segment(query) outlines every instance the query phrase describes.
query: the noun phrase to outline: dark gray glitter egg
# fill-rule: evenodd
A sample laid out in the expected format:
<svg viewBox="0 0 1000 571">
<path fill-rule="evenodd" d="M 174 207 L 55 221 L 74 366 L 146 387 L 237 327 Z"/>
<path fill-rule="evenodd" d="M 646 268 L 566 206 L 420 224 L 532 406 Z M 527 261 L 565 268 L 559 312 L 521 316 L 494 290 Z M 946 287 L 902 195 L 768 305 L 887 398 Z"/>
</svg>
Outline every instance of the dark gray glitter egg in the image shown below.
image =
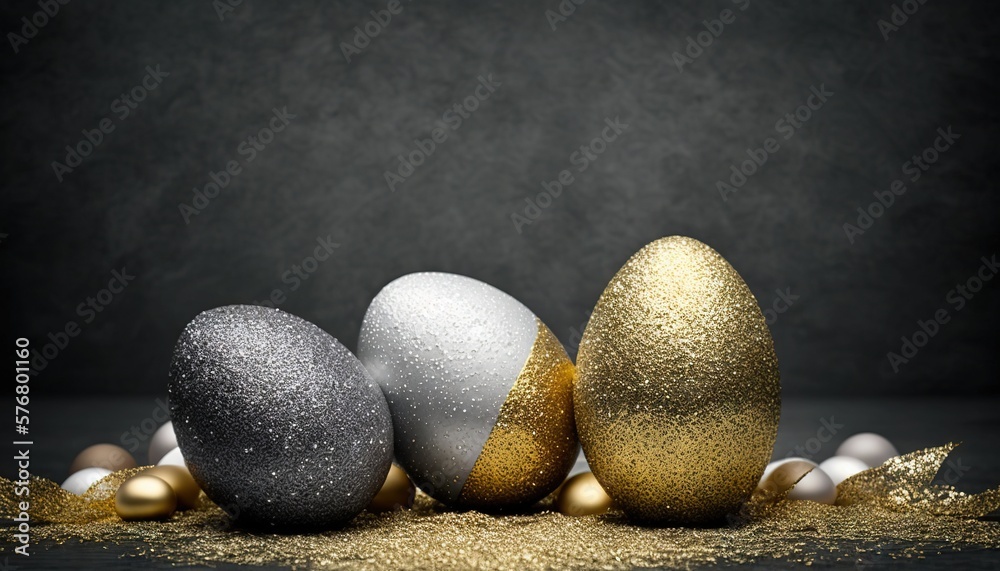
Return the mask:
<svg viewBox="0 0 1000 571">
<path fill-rule="evenodd" d="M 278 528 L 320 528 L 341 525 L 363 510 L 379 490 L 390 468 L 393 451 L 392 423 L 384 396 L 357 358 L 334 338 L 310 322 L 279 310 L 255 306 L 233 305 L 205 311 L 187 325 L 176 345 L 170 371 L 169 398 L 174 429 L 188 468 L 207 495 L 241 524 Z"/>
</svg>

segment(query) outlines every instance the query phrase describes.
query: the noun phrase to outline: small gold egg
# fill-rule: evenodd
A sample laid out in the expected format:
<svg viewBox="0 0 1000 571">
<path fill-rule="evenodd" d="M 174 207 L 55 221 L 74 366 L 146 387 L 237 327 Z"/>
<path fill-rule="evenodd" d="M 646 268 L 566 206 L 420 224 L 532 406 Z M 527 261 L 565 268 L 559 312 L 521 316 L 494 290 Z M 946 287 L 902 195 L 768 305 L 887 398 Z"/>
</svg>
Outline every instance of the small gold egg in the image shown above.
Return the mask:
<svg viewBox="0 0 1000 571">
<path fill-rule="evenodd" d="M 415 486 L 402 468 L 393 463 L 382 487 L 370 503 L 367 509 L 370 512 L 377 513 L 399 509 L 409 509 L 413 504 L 415 496 Z"/>
<path fill-rule="evenodd" d="M 149 468 L 140 473 L 143 475 L 155 476 L 165 481 L 174 491 L 176 495 L 179 509 L 186 509 L 194 507 L 197 502 L 200 492 L 200 488 L 187 468 L 173 465 L 162 465 Z"/>
<path fill-rule="evenodd" d="M 129 452 L 117 445 L 103 443 L 90 446 L 79 453 L 72 462 L 70 469 L 71 474 L 90 467 L 99 467 L 114 471 L 129 468 L 135 468 L 138 464 Z"/>
<path fill-rule="evenodd" d="M 568 516 L 574 516 L 599 515 L 607 512 L 612 507 L 612 500 L 591 472 L 584 472 L 569 478 L 561 487 L 556 502 L 556 507 L 559 512 Z"/>
<path fill-rule="evenodd" d="M 141 473 L 125 481 L 119 488 L 115 497 L 115 507 L 118 514 L 124 521 L 135 521 L 165 519 L 173 514 L 177 506 L 177 495 L 168 483 L 158 477 Z"/>
</svg>

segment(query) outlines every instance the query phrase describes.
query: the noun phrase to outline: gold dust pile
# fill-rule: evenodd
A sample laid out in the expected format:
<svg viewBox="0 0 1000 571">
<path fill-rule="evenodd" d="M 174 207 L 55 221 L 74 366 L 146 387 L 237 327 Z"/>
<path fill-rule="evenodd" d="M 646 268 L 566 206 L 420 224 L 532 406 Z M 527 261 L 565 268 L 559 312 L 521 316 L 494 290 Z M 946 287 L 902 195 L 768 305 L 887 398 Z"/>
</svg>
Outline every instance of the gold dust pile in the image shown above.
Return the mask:
<svg viewBox="0 0 1000 571">
<path fill-rule="evenodd" d="M 717 528 L 655 528 L 632 525 L 619 512 L 573 519 L 548 510 L 545 501 L 532 513 L 498 516 L 448 510 L 421 494 L 412 510 L 380 514 L 361 514 L 343 529 L 308 535 L 258 534 L 231 529 L 223 512 L 203 498 L 199 508 L 176 514 L 169 522 L 123 522 L 114 515 L 113 489 L 136 470 L 116 472 L 95 485 L 84 498 L 72 495 L 40 477 L 32 481 L 34 540 L 44 546 L 81 541 L 109 542 L 134 547 L 134 554 L 160 558 L 176 564 L 227 563 L 283 565 L 301 569 L 380 569 L 394 567 L 452 569 L 481 569 L 678 567 L 777 560 L 808 564 L 826 561 L 864 562 L 874 553 L 899 558 L 918 558 L 944 551 L 978 548 L 1000 549 L 1000 523 L 974 519 L 1000 508 L 1000 488 L 973 495 L 930 483 L 954 444 L 903 455 L 843 482 L 839 487 L 839 504 L 834 506 L 783 499 L 783 492 L 758 491 L 731 520 Z M 9 520 L 16 504 L 11 482 L 3 481 L 0 514 Z M 13 541 L 14 527 L 3 528 L 4 541 Z"/>
</svg>

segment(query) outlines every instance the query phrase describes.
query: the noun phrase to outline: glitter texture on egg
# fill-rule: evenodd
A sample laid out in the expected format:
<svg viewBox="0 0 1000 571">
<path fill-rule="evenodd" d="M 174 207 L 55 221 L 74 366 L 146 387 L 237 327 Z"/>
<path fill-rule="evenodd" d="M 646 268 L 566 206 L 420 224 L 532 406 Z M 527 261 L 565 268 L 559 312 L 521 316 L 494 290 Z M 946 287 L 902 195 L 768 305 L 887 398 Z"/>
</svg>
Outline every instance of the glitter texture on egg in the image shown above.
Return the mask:
<svg viewBox="0 0 1000 571">
<path fill-rule="evenodd" d="M 169 395 L 174 430 L 188 468 L 207 495 L 241 524 L 274 528 L 319 528 L 342 524 L 363 510 L 379 490 L 390 468 L 393 449 L 391 420 L 383 394 L 356 358 L 334 338 L 311 323 L 279 310 L 253 306 L 226 306 L 200 313 L 185 329 L 177 343 L 170 372 Z"/>
<path fill-rule="evenodd" d="M 715 522 L 738 509 L 753 491 L 773 451 L 780 409 L 780 387 L 778 366 L 770 334 L 754 297 L 737 272 L 713 249 L 694 239 L 676 236 L 659 239 L 637 252 L 613 278 L 598 301 L 581 340 L 574 397 L 577 430 L 592 471 L 611 497 L 632 518 L 645 521 L 695 524 Z"/>
<path fill-rule="evenodd" d="M 396 459 L 422 490 L 445 504 L 490 510 L 526 505 L 541 499 L 560 484 L 572 466 L 578 452 L 572 409 L 572 386 L 576 371 L 557 338 L 529 309 L 507 294 L 473 278 L 443 273 L 421 273 L 404 276 L 387 285 L 372 302 L 363 321 L 357 354 L 384 392 L 394 419 Z"/>
</svg>

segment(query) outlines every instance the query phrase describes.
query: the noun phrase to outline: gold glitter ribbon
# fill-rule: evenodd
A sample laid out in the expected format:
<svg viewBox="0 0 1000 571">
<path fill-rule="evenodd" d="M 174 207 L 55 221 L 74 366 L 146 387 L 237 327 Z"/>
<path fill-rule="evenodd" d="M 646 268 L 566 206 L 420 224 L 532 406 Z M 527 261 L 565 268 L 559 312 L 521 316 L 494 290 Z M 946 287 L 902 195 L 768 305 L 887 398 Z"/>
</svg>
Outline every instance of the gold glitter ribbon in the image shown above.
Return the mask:
<svg viewBox="0 0 1000 571">
<path fill-rule="evenodd" d="M 953 486 L 933 483 L 934 479 L 947 457 L 959 444 L 950 443 L 942 446 L 924 449 L 890 459 L 880 466 L 858 473 L 837 485 L 837 506 L 863 508 L 897 512 L 919 512 L 924 514 L 965 518 L 980 518 L 1000 508 L 1000 487 L 977 494 L 969 494 L 956 490 Z M 790 463 L 777 468 L 756 491 L 742 512 L 759 516 L 772 506 L 782 502 L 790 489 L 810 471 L 797 469 Z M 791 466 L 785 475 L 781 469 Z M 787 479 L 787 474 L 795 474 L 792 479 Z M 813 502 L 806 503 L 821 506 Z"/>
<path fill-rule="evenodd" d="M 933 483 L 934 478 L 949 454 L 958 444 L 950 443 L 943 446 L 918 451 L 890 459 L 881 466 L 859 473 L 838 485 L 837 505 L 843 506 L 858 505 L 873 505 L 896 511 L 916 511 L 939 515 L 969 518 L 982 517 L 1000 508 L 1000 487 L 977 494 L 967 494 L 956 490 L 953 486 Z"/>
<path fill-rule="evenodd" d="M 360 515 L 343 529 L 307 535 L 258 534 L 230 528 L 223 511 L 206 501 L 198 508 L 175 514 L 168 522 L 121 522 L 113 512 L 113 486 L 139 470 L 115 472 L 79 498 L 42 479 L 31 480 L 32 521 L 62 522 L 32 526 L 33 540 L 41 547 L 85 540 L 118 544 L 125 553 L 162 558 L 177 565 L 224 563 L 289 566 L 304 569 L 371 569 L 396 568 L 473 569 L 588 568 L 683 567 L 777 561 L 804 564 L 840 562 L 861 565 L 889 559 L 917 559 L 948 551 L 974 548 L 1000 550 L 1000 522 L 973 519 L 1000 508 L 1000 489 L 965 495 L 951 487 L 933 484 L 934 476 L 955 445 L 951 444 L 900 456 L 840 483 L 838 506 L 783 499 L 783 492 L 755 494 L 725 528 L 657 528 L 632 525 L 620 512 L 573 518 L 551 511 L 551 497 L 525 513 L 500 516 L 450 510 L 420 493 L 412 510 Z M 4 479 L 0 515 L 9 519 L 17 505 L 12 483 Z M 0 537 L 12 541 L 15 527 L 0 529 Z"/>
</svg>

